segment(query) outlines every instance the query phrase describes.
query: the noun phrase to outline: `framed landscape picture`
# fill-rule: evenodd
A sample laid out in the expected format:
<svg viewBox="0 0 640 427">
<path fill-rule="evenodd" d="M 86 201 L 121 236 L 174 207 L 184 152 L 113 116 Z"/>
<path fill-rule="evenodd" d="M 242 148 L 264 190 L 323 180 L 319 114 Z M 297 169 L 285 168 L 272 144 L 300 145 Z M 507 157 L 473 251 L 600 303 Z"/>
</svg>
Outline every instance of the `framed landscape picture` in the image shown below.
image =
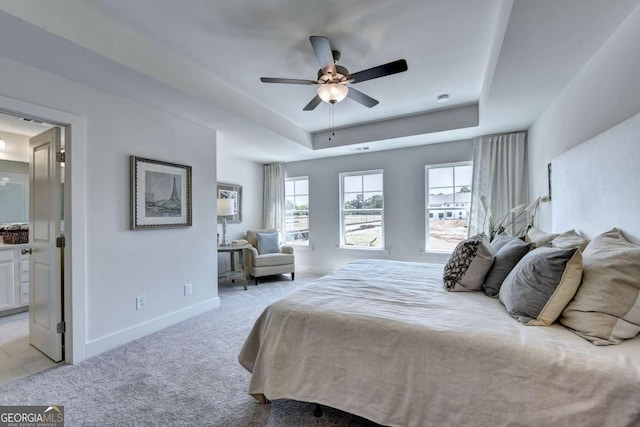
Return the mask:
<svg viewBox="0 0 640 427">
<path fill-rule="evenodd" d="M 216 199 L 232 199 L 233 201 L 235 214 L 227 217 L 227 223 L 242 223 L 242 186 L 240 185 L 223 183 L 217 183 L 217 192 Z M 222 223 L 222 217 L 218 217 L 217 223 Z"/>
<path fill-rule="evenodd" d="M 192 196 L 191 167 L 167 162 L 149 159 L 131 155 L 130 160 L 131 184 L 131 230 L 192 226 Z"/>
</svg>

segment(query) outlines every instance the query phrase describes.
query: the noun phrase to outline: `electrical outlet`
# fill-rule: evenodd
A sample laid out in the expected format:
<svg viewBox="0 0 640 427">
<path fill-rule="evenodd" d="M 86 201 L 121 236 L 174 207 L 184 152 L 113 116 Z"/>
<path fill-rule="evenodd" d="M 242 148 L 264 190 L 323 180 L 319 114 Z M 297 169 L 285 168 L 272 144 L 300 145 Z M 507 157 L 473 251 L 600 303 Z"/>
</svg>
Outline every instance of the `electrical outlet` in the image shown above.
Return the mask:
<svg viewBox="0 0 640 427">
<path fill-rule="evenodd" d="M 190 283 L 184 285 L 184 295 L 187 296 L 192 294 L 192 284 Z"/>
<path fill-rule="evenodd" d="M 141 296 L 136 297 L 136 310 L 141 310 L 146 308 L 146 297 L 145 295 L 141 295 Z"/>
</svg>

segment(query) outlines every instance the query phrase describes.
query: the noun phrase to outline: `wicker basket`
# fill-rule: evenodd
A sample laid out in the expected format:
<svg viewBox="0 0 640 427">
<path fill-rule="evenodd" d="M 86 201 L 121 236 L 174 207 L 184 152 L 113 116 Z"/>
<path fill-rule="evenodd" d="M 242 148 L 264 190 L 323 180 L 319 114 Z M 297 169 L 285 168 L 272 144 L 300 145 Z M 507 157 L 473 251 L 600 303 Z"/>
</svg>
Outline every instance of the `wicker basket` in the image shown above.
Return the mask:
<svg viewBox="0 0 640 427">
<path fill-rule="evenodd" d="M 11 230 L 9 231 L 3 231 L 2 234 L 3 244 L 24 244 L 29 242 L 29 230 Z"/>
</svg>

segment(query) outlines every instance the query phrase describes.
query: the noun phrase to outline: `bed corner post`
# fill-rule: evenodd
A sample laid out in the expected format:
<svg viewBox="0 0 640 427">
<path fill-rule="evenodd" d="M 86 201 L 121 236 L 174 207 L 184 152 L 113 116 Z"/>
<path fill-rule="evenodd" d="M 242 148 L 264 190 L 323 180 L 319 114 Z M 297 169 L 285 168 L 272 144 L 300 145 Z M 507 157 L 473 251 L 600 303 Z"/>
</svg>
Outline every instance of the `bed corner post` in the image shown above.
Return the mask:
<svg viewBox="0 0 640 427">
<path fill-rule="evenodd" d="M 272 402 L 268 399 L 267 399 L 265 395 L 260 393 L 256 393 L 258 394 L 251 394 L 251 396 L 255 399 L 261 404 L 268 404 Z"/>
<path fill-rule="evenodd" d="M 322 408 L 319 404 L 315 404 L 314 412 L 313 413 L 314 417 L 318 418 L 323 416 L 323 412 Z"/>
</svg>

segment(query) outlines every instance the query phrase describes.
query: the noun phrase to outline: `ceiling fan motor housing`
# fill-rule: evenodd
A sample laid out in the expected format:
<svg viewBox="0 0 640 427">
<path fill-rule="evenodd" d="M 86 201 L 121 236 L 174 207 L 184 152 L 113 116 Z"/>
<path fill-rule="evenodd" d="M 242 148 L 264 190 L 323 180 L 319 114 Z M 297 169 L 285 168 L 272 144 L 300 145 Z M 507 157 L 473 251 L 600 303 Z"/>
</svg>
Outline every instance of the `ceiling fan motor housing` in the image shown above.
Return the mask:
<svg viewBox="0 0 640 427">
<path fill-rule="evenodd" d="M 324 73 L 323 69 L 318 69 L 318 81 L 327 82 L 340 82 L 346 80 L 349 75 L 348 70 L 344 67 L 339 65 L 335 65 L 336 71 L 337 74 L 331 77 Z"/>
</svg>

